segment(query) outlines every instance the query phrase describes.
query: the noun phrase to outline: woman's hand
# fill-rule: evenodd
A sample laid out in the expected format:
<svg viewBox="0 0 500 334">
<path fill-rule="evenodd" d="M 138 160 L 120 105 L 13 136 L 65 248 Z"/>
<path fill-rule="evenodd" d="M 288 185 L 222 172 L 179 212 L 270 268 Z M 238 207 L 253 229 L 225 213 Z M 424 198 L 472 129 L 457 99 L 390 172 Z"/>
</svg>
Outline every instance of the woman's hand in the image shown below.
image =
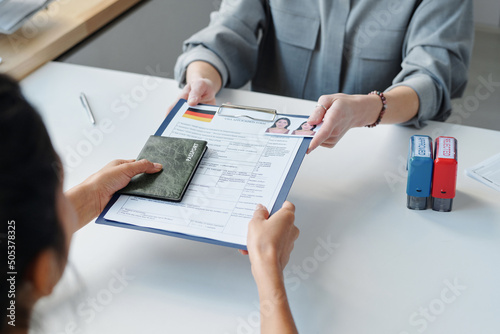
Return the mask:
<svg viewBox="0 0 500 334">
<path fill-rule="evenodd" d="M 261 205 L 258 206 L 249 225 L 247 240 L 247 251 L 239 251 L 249 255 L 252 268 L 252 272 L 258 287 L 261 310 L 261 334 L 276 333 L 297 333 L 288 302 L 284 284 L 283 271 L 288 261 L 295 242 L 299 234 L 299 230 L 294 224 L 294 217 L 295 206 L 289 202 L 285 202 L 280 210 L 270 217 L 267 209 Z"/>
<path fill-rule="evenodd" d="M 294 224 L 294 217 L 295 208 L 293 204 L 287 201 L 283 204 L 282 208 L 278 211 L 270 218 L 268 210 L 263 206 L 259 204 L 256 209 L 253 217 L 249 224 L 247 240 L 247 246 L 248 252 L 242 252 L 249 255 L 252 264 L 252 268 L 255 268 L 255 274 L 260 274 L 261 267 L 268 268 L 274 267 L 277 271 L 282 272 L 287 264 L 294 245 L 294 241 L 298 238 L 299 232 L 298 228 Z"/>
<path fill-rule="evenodd" d="M 378 118 L 383 106 L 381 99 L 378 95 L 358 95 L 333 94 L 320 96 L 318 103 L 313 112 L 309 118 L 308 123 L 314 125 L 324 122 L 311 141 L 308 151 L 310 153 L 319 146 L 334 147 L 349 129 L 373 124 Z M 407 86 L 398 86 L 384 93 L 387 105 L 381 123 L 386 124 L 394 124 L 406 122 L 410 120 L 417 115 L 419 108 L 419 98 L 415 90 Z"/>
<path fill-rule="evenodd" d="M 163 166 L 157 163 L 153 163 L 145 159 L 137 161 L 133 159 L 131 160 L 115 160 L 109 163 L 99 171 L 91 176 L 83 182 L 90 184 L 95 196 L 98 200 L 98 214 L 103 210 L 115 192 L 125 187 L 130 181 L 133 176 L 143 173 L 153 174 L 159 172 Z"/>
<path fill-rule="evenodd" d="M 215 97 L 222 85 L 222 80 L 218 71 L 210 64 L 202 61 L 195 61 L 188 65 L 186 76 L 186 85 L 177 99 L 186 99 L 189 106 L 195 106 L 200 103 L 215 105 L 216 101 Z M 168 112 L 170 112 L 177 102 L 176 100 L 172 105 L 169 106 Z"/>
<path fill-rule="evenodd" d="M 380 97 L 376 95 L 357 95 L 333 94 L 331 95 L 323 95 L 318 99 L 318 103 L 308 120 L 309 124 L 316 125 L 323 122 L 321 127 L 314 136 L 309 146 L 308 154 L 321 145 L 332 149 L 348 130 L 354 127 L 360 127 L 371 124 L 375 122 L 382 108 L 382 103 Z"/>
<path fill-rule="evenodd" d="M 214 87 L 216 86 L 209 79 L 205 78 L 200 78 L 190 83 L 186 84 L 181 93 L 173 104 L 169 106 L 168 112 L 170 112 L 176 104 L 179 99 L 186 99 L 189 106 L 195 106 L 200 103 L 215 105 L 216 101 L 215 96 L 217 92 Z"/>
<path fill-rule="evenodd" d="M 130 181 L 133 176 L 143 173 L 151 174 L 159 172 L 162 168 L 161 164 L 151 162 L 144 159 L 139 161 L 133 160 L 114 160 L 96 173 L 92 175 L 79 185 L 69 190 L 66 195 L 72 203 L 77 213 L 79 222 L 79 227 L 83 226 L 100 214 L 107 204 L 115 192 L 125 187 Z"/>
</svg>

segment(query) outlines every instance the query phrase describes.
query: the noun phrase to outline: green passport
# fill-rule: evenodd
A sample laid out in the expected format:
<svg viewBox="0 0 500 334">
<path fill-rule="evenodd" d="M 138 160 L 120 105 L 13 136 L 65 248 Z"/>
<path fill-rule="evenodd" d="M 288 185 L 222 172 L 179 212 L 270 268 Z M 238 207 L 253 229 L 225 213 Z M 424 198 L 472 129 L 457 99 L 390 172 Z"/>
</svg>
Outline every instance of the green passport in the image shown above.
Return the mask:
<svg viewBox="0 0 500 334">
<path fill-rule="evenodd" d="M 119 192 L 122 194 L 132 195 L 180 202 L 207 148 L 207 141 L 159 136 L 150 136 L 148 140 L 136 160 L 146 159 L 152 162 L 161 163 L 163 166 L 163 170 L 155 174 L 141 174 L 134 176 L 128 185 Z"/>
</svg>

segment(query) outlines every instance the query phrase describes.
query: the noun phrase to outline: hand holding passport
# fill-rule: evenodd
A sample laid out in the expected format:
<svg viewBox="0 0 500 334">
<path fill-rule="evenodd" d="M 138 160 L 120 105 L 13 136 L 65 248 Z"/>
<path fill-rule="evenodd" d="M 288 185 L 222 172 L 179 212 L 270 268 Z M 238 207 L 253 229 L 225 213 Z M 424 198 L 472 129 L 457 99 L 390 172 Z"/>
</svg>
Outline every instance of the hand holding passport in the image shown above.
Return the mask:
<svg viewBox="0 0 500 334">
<path fill-rule="evenodd" d="M 152 198 L 180 202 L 207 148 L 207 141 L 180 138 L 157 136 L 150 136 L 148 140 L 136 160 L 146 159 L 163 165 L 163 170 L 155 174 L 141 174 L 133 177 L 129 184 L 119 192 L 122 194 L 132 195 Z"/>
</svg>

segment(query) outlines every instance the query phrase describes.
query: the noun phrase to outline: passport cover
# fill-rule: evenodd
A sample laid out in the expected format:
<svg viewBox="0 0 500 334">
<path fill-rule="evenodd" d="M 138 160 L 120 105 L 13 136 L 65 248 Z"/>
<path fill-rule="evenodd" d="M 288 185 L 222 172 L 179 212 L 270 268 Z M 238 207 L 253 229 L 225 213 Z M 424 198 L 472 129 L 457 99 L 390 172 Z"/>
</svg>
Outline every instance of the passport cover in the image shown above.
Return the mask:
<svg viewBox="0 0 500 334">
<path fill-rule="evenodd" d="M 128 185 L 118 193 L 173 201 L 181 201 L 184 194 L 205 152 L 207 148 L 207 141 L 180 138 L 157 136 L 152 135 L 148 140 L 136 160 L 146 159 L 152 162 L 163 164 L 163 168 L 160 172 L 153 174 L 140 174 L 133 177 Z"/>
</svg>

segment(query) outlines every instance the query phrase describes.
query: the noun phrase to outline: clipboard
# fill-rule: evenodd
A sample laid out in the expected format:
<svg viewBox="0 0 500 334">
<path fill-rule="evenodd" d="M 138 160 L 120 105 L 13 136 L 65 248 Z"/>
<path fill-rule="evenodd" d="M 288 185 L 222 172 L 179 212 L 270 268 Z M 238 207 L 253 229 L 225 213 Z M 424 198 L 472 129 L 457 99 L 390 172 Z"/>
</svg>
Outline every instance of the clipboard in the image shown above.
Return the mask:
<svg viewBox="0 0 500 334">
<path fill-rule="evenodd" d="M 222 104 L 217 110 L 217 114 L 225 117 L 248 118 L 253 120 L 269 122 L 273 122 L 278 114 L 275 109 L 271 109 L 258 107 L 254 107 L 238 105 L 226 104 Z M 230 114 L 224 113 L 224 109 L 232 109 L 241 110 L 241 112 L 234 114 Z M 258 117 L 251 116 L 246 113 L 249 110 L 253 112 L 261 113 L 262 114 Z"/>
<path fill-rule="evenodd" d="M 96 223 L 106 225 L 143 231 L 171 236 L 179 238 L 239 249 L 247 250 L 246 245 L 227 242 L 215 239 L 177 232 L 149 227 L 145 227 L 103 218 L 121 195 L 115 194 L 102 212 L 96 220 Z M 270 212 L 270 216 L 280 209 L 287 197 L 310 143 L 311 139 L 304 136 L 287 174 L 273 206 Z M 218 107 L 217 114 L 224 117 L 244 117 L 253 118 L 245 114 L 245 109 L 254 112 L 259 112 L 266 113 L 266 116 L 273 114 L 273 118 L 268 121 L 271 122 L 278 116 L 289 116 L 307 119 L 309 117 L 295 115 L 279 114 L 273 109 L 260 108 L 245 106 L 241 106 L 229 105 L 229 110 L 230 109 L 238 110 L 238 116 L 224 114 L 219 112 L 228 106 L 222 105 Z M 164 120 L 157 130 L 154 135 L 161 136 L 165 130 L 180 109 L 187 101 L 184 99 L 180 99 L 175 106 Z"/>
</svg>

